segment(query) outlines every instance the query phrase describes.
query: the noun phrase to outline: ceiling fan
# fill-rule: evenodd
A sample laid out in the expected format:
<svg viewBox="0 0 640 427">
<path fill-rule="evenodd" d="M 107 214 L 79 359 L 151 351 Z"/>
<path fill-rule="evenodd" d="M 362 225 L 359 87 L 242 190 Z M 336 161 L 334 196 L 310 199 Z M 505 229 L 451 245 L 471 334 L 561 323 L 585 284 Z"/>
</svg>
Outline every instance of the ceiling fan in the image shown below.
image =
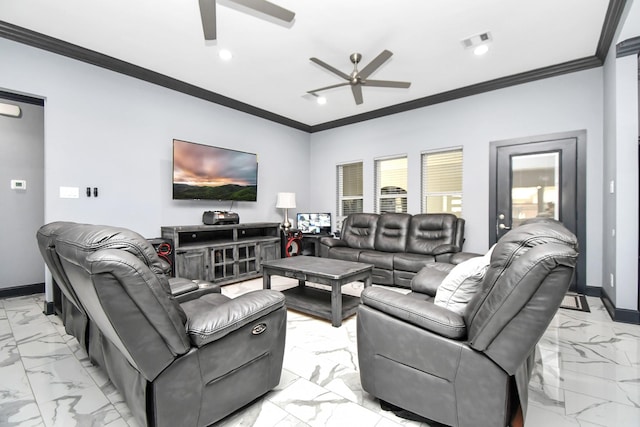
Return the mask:
<svg viewBox="0 0 640 427">
<path fill-rule="evenodd" d="M 229 1 L 286 22 L 290 22 L 295 18 L 295 13 L 274 4 L 265 0 L 227 0 Z M 216 0 L 199 0 L 200 12 L 205 40 L 216 40 Z"/>
<path fill-rule="evenodd" d="M 351 85 L 351 89 L 356 103 L 358 105 L 363 103 L 362 86 L 401 88 L 410 88 L 411 82 L 380 80 L 372 80 L 366 79 L 394 54 L 390 51 L 384 50 L 359 72 L 357 66 L 363 57 L 360 53 L 354 53 L 350 55 L 350 61 L 354 64 L 354 68 L 351 74 L 347 74 L 331 66 L 319 59 L 314 57 L 310 58 L 311 61 L 336 74 L 347 81 L 347 82 L 324 87 L 306 92 L 313 95 L 320 91 L 348 85 Z"/>
</svg>

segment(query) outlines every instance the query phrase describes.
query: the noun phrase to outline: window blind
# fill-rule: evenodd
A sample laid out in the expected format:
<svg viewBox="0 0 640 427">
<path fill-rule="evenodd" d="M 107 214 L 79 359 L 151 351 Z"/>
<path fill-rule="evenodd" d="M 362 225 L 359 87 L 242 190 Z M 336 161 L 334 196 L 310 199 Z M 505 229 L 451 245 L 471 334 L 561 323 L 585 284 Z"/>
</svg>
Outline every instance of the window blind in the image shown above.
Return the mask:
<svg viewBox="0 0 640 427">
<path fill-rule="evenodd" d="M 392 212 L 396 212 L 407 213 L 407 189 L 408 185 L 407 166 L 407 157 L 398 157 L 400 158 L 382 159 L 375 161 L 375 193 L 376 197 L 375 204 L 377 213 Z"/>
<path fill-rule="evenodd" d="M 426 153 L 422 154 L 422 213 L 452 213 L 458 216 L 462 216 L 462 179 L 463 153 L 461 149 L 447 151 Z"/>
<path fill-rule="evenodd" d="M 363 212 L 363 165 L 361 162 L 339 165 L 337 165 L 337 212 L 336 224 L 339 229 L 345 217 L 353 213 L 359 213 Z"/>
</svg>

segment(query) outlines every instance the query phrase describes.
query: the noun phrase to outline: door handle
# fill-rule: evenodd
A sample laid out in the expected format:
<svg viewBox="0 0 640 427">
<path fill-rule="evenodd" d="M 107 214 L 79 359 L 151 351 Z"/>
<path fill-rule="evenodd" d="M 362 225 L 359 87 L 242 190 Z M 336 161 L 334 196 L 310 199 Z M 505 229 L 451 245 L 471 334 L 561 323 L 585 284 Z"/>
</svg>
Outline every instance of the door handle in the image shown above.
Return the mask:
<svg viewBox="0 0 640 427">
<path fill-rule="evenodd" d="M 508 226 L 507 226 L 502 222 L 500 221 L 504 221 L 505 217 L 505 215 L 501 213 L 500 215 L 499 213 L 496 223 L 496 235 L 500 233 L 498 232 L 501 230 L 509 230 L 512 228 Z"/>
</svg>

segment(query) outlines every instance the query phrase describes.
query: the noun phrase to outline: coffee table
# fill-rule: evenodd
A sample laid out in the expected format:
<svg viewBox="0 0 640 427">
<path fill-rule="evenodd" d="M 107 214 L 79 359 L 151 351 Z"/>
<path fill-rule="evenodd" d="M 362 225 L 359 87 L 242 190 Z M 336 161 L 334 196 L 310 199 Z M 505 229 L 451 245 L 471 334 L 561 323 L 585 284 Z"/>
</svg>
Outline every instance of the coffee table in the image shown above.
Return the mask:
<svg viewBox="0 0 640 427">
<path fill-rule="evenodd" d="M 331 320 L 332 326 L 337 327 L 341 326 L 342 320 L 356 313 L 360 298 L 342 294 L 341 289 L 342 285 L 363 279 L 365 288 L 371 286 L 372 280 L 371 275 L 373 266 L 368 264 L 332 259 L 307 256 L 297 256 L 286 258 L 262 261 L 263 283 L 263 289 L 271 289 L 271 276 L 275 275 L 298 279 L 298 286 L 282 291 L 285 295 L 287 307 L 305 313 L 325 319 Z M 331 286 L 331 291 L 305 286 L 306 281 Z"/>
</svg>

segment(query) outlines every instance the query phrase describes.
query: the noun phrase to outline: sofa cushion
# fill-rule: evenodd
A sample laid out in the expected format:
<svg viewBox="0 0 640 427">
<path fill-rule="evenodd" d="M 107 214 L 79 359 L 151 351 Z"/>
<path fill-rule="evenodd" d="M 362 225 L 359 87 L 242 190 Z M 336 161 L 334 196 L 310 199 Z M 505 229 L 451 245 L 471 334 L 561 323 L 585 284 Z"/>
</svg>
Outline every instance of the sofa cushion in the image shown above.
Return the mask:
<svg viewBox="0 0 640 427">
<path fill-rule="evenodd" d="M 482 283 L 491 260 L 492 247 L 484 256 L 472 258 L 455 266 L 444 279 L 438 288 L 434 301 L 435 304 L 456 312 L 462 314 L 466 308 L 470 300 L 480 291 Z"/>
<path fill-rule="evenodd" d="M 372 264 L 375 267 L 388 270 L 393 270 L 393 266 L 394 254 L 386 252 L 370 251 L 362 251 L 359 255 L 358 261 L 364 263 Z"/>
<path fill-rule="evenodd" d="M 373 250 L 378 220 L 380 216 L 376 214 L 362 213 L 350 215 L 345 219 L 342 230 L 342 240 L 344 240 L 350 248 L 363 249 L 368 249 Z"/>
<path fill-rule="evenodd" d="M 394 260 L 394 269 L 397 270 L 408 271 L 416 273 L 418 272 L 429 263 L 435 262 L 434 256 L 428 255 L 419 254 L 411 253 L 396 253 L 393 258 Z"/>
<path fill-rule="evenodd" d="M 454 214 L 416 214 L 411 219 L 407 242 L 407 252 L 422 254 L 438 255 L 443 252 L 438 250 L 438 247 L 444 245 L 455 245 L 455 238 L 457 218 Z M 446 251 L 451 252 L 451 247 L 448 247 Z M 456 245 L 457 251 L 461 250 Z"/>
<path fill-rule="evenodd" d="M 401 213 L 387 213 L 380 216 L 377 223 L 376 233 L 374 243 L 376 251 L 393 252 L 405 252 L 406 246 L 407 235 L 411 218 L 411 214 Z"/>
</svg>

